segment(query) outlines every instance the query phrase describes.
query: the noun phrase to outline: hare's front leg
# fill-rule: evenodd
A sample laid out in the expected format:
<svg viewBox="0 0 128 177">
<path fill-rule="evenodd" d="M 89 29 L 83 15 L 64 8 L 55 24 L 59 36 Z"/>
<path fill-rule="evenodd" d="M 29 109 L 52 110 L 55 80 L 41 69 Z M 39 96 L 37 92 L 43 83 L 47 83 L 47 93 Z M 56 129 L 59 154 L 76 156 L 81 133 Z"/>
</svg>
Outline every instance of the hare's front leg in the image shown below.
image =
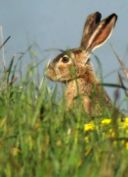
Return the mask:
<svg viewBox="0 0 128 177">
<path fill-rule="evenodd" d="M 76 93 L 75 89 L 68 89 L 70 90 L 67 89 L 65 93 L 66 101 L 66 105 L 67 109 L 69 109 L 73 107 L 74 101 L 75 96 L 76 98 Z"/>
<path fill-rule="evenodd" d="M 68 110 L 73 107 L 75 103 L 77 100 L 76 99 L 76 95 L 75 91 L 69 92 L 71 91 L 67 91 L 65 95 L 66 97 L 66 105 Z M 91 115 L 93 111 L 91 103 L 91 101 L 87 96 L 83 96 L 85 97 L 82 97 L 81 104 L 81 108 L 83 106 L 86 112 L 87 113 Z"/>
</svg>

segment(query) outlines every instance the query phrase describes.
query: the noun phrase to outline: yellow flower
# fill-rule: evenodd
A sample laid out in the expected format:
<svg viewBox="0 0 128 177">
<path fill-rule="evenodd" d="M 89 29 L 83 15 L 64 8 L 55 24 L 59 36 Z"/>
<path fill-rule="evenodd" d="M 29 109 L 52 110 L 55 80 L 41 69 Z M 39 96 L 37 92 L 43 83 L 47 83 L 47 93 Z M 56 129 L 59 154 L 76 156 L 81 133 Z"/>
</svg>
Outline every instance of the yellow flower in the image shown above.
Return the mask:
<svg viewBox="0 0 128 177">
<path fill-rule="evenodd" d="M 128 142 L 126 142 L 125 145 L 126 150 L 128 150 Z"/>
<path fill-rule="evenodd" d="M 127 129 L 128 129 L 128 117 L 126 117 L 123 122 L 120 122 L 119 124 L 120 128 Z"/>
<path fill-rule="evenodd" d="M 104 118 L 106 119 L 101 120 L 101 124 L 103 125 L 107 125 L 111 124 L 112 120 L 113 119 L 108 118 Z"/>
<path fill-rule="evenodd" d="M 87 131 L 91 131 L 95 129 L 95 126 L 93 122 L 89 122 L 91 123 L 88 123 L 84 125 L 84 131 L 86 132 Z"/>
<path fill-rule="evenodd" d="M 128 117 L 126 117 L 124 121 L 124 127 L 127 128 L 128 128 Z"/>
</svg>

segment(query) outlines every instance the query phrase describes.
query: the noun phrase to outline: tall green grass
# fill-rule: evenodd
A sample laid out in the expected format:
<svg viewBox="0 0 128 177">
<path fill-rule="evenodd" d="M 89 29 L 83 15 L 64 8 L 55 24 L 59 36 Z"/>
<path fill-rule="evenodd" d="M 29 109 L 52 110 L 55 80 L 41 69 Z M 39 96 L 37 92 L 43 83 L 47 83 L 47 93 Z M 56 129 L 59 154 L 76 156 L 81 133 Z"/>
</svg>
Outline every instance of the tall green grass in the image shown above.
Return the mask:
<svg viewBox="0 0 128 177">
<path fill-rule="evenodd" d="M 103 111 L 103 115 L 92 119 L 83 110 L 80 102 L 78 103 L 79 107 L 76 107 L 69 111 L 66 110 L 64 97 L 58 99 L 58 90 L 56 86 L 55 89 L 51 90 L 44 76 L 37 85 L 35 73 L 38 73 L 29 65 L 25 74 L 21 77 L 19 77 L 15 82 L 15 76 L 17 71 L 17 67 L 12 60 L 7 70 L 1 74 L 0 85 L 0 177 L 15 177 L 71 177 L 127 177 L 128 175 L 128 135 L 128 127 L 126 121 L 124 124 L 115 120 L 110 123 L 103 123 L 102 120 L 111 118 L 112 114 L 107 108 Z M 84 128 L 90 124 L 92 128 Z M 124 126 L 123 129 L 119 127 Z"/>
</svg>

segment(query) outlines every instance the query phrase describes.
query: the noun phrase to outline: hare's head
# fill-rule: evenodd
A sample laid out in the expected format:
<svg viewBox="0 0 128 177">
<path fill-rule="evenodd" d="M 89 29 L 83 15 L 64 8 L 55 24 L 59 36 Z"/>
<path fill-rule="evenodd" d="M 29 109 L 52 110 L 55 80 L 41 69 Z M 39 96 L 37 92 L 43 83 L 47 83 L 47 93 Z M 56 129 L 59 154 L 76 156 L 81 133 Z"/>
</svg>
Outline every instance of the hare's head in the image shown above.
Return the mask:
<svg viewBox="0 0 128 177">
<path fill-rule="evenodd" d="M 89 57 L 92 51 L 93 50 L 103 44 L 110 36 L 115 25 L 117 19 L 117 15 L 116 14 L 112 14 L 106 18 L 101 21 L 101 15 L 98 11 L 88 16 L 84 27 L 83 34 L 81 42 L 80 47 L 78 48 L 67 50 L 61 53 L 61 54 L 54 58 L 52 62 L 48 65 L 47 72 L 46 74 L 49 79 L 62 82 L 67 82 L 75 78 L 78 78 L 83 77 L 87 70 L 90 66 L 89 59 Z"/>
</svg>

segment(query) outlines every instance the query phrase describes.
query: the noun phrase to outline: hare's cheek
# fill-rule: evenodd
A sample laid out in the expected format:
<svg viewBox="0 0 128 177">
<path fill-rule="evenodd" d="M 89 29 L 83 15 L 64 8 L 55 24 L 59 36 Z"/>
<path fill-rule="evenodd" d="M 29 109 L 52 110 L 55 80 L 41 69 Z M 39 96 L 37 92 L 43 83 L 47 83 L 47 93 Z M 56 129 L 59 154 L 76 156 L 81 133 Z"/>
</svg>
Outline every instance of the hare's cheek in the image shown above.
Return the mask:
<svg viewBox="0 0 128 177">
<path fill-rule="evenodd" d="M 66 81 L 70 79 L 70 71 L 68 67 L 66 66 L 67 67 L 60 65 L 57 67 L 55 68 L 57 69 L 55 69 L 58 80 L 62 81 Z"/>
<path fill-rule="evenodd" d="M 57 66 L 56 69 L 56 73 L 59 74 L 63 75 L 66 71 L 67 73 L 67 67 L 65 67 L 65 66 L 61 64 Z"/>
</svg>

